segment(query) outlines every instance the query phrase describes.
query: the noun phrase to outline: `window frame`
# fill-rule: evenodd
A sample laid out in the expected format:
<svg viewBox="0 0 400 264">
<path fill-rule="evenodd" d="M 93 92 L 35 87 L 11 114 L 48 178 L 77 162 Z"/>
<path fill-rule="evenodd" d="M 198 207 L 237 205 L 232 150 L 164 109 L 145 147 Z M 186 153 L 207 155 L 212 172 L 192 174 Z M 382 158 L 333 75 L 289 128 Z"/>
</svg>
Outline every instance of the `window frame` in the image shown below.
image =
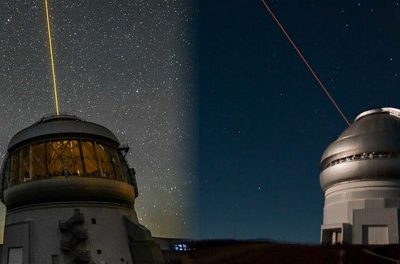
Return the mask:
<svg viewBox="0 0 400 264">
<path fill-rule="evenodd" d="M 117 146 L 108 143 L 104 141 L 90 138 L 80 137 L 73 137 L 69 138 L 61 137 L 59 138 L 53 138 L 49 140 L 36 141 L 26 144 L 14 149 L 9 152 L 5 169 L 9 172 L 4 174 L 5 180 L 4 189 L 27 182 L 56 177 L 85 177 L 109 179 L 125 182 L 132 184 L 130 178 L 129 171 L 129 167 L 126 160 Z M 80 161 L 82 172 L 78 174 L 69 175 L 65 170 L 68 163 L 64 160 L 69 156 L 65 154 L 65 150 L 61 149 L 61 156 L 56 159 L 61 158 L 63 169 L 62 175 L 50 175 L 50 158 L 49 156 L 51 143 L 58 142 L 62 144 L 61 148 L 64 148 L 64 144 L 73 143 L 71 142 L 76 141 L 79 158 L 74 152 L 74 158 L 79 163 Z M 20 175 L 20 156 L 23 150 L 28 150 L 28 156 L 29 174 L 33 170 L 31 162 L 37 162 L 38 157 L 33 157 L 32 151 L 34 146 L 39 144 L 44 144 L 44 154 L 45 175 L 38 177 L 35 175 L 30 175 L 30 179 L 28 181 L 24 181 L 23 175 Z M 93 149 L 93 158 L 96 162 L 97 175 L 88 174 L 83 147 L 84 142 L 90 142 Z M 105 154 L 110 171 L 109 175 L 105 176 L 104 175 L 101 161 L 97 152 L 97 148 L 101 146 L 104 148 Z M 116 166 L 120 168 L 122 177 L 117 174 Z M 15 163 L 13 169 L 13 158 Z M 68 162 L 75 162 L 72 160 Z M 17 173 L 15 175 L 15 169 Z M 114 164 L 116 162 L 119 164 Z"/>
</svg>

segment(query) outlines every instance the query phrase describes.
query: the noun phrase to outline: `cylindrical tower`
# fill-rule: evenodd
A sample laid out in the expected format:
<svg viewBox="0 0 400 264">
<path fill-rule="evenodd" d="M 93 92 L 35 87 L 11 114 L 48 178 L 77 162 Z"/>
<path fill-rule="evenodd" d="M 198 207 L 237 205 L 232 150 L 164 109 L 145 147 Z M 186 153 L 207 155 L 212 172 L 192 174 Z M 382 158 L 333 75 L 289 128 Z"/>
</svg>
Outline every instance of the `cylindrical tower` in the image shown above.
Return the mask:
<svg viewBox="0 0 400 264">
<path fill-rule="evenodd" d="M 112 132 L 103 126 L 82 120 L 72 115 L 59 115 L 44 118 L 16 134 L 10 141 L 2 169 L 1 197 L 7 208 L 2 259 L 2 263 L 46 264 L 89 263 L 162 263 L 162 254 L 152 238 L 149 230 L 139 224 L 134 207 L 137 190 L 134 170 L 130 169 L 124 157 L 129 148 L 121 148 L 118 140 Z"/>
<path fill-rule="evenodd" d="M 342 243 L 363 244 L 399 244 L 400 177 L 400 110 L 393 108 L 381 108 L 367 111 L 358 115 L 354 123 L 349 126 L 336 140 L 328 146 L 323 155 L 321 161 L 320 183 L 325 196 L 323 223 L 321 227 L 321 242 L 328 244 Z"/>
</svg>

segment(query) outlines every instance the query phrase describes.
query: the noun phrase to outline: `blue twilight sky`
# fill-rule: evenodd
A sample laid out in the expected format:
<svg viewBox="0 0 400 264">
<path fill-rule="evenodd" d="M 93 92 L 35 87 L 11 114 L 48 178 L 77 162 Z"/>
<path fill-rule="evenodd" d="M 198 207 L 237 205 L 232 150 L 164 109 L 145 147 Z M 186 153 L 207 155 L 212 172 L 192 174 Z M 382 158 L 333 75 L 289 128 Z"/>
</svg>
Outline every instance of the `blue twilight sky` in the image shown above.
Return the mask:
<svg viewBox="0 0 400 264">
<path fill-rule="evenodd" d="M 326 146 L 347 126 L 320 89 L 270 16 L 259 1 L 237 0 L 202 0 L 200 4 L 200 42 L 199 139 L 199 236 L 203 238 L 223 237 L 232 238 L 269 238 L 283 241 L 318 242 L 322 218 L 323 196 L 319 184 L 319 160 Z M 333 95 L 349 119 L 353 120 L 357 114 L 367 109 L 384 106 L 400 107 L 399 90 L 400 58 L 400 10 L 399 1 L 280 1 L 268 1 L 273 9 Z"/>
</svg>

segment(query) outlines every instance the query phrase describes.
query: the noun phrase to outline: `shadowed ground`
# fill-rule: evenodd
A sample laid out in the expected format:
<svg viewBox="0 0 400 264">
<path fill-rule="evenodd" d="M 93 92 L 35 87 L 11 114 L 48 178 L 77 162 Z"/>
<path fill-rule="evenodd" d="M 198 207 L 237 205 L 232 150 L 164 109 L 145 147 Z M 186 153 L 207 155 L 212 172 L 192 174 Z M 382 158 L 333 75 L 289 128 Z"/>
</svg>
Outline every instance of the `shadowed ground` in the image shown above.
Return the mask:
<svg viewBox="0 0 400 264">
<path fill-rule="evenodd" d="M 344 245 L 330 246 L 312 245 L 290 244 L 280 244 L 268 242 L 250 242 L 230 241 L 225 244 L 220 242 L 216 243 L 212 241 L 206 242 L 204 241 L 193 245 L 195 249 L 187 252 L 177 253 L 179 252 L 167 252 L 165 255 L 167 263 L 182 263 L 180 264 L 193 263 L 209 264 L 218 263 L 276 263 L 280 264 L 291 263 L 319 263 L 323 264 L 336 263 L 358 263 L 362 264 L 369 263 L 383 264 L 390 263 L 400 263 L 400 254 L 400 245 L 374 246 L 366 246 Z"/>
</svg>

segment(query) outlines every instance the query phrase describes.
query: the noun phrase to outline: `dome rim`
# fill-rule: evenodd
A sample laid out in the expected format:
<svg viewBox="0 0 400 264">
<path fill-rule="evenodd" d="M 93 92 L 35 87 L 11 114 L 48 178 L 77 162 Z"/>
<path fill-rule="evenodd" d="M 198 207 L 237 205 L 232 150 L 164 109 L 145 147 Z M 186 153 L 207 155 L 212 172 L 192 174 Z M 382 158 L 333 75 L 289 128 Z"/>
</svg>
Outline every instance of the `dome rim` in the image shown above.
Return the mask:
<svg viewBox="0 0 400 264">
<path fill-rule="evenodd" d="M 83 120 L 74 115 L 63 114 L 56 116 L 44 116 L 38 121 L 29 126 L 24 128 L 16 133 L 10 140 L 7 149 L 9 151 L 29 142 L 33 142 L 37 140 L 45 140 L 63 137 L 67 138 L 73 136 L 78 138 L 80 134 L 86 137 L 95 139 L 99 138 L 119 147 L 120 143 L 118 139 L 113 132 L 104 126 L 99 124 Z"/>
</svg>

